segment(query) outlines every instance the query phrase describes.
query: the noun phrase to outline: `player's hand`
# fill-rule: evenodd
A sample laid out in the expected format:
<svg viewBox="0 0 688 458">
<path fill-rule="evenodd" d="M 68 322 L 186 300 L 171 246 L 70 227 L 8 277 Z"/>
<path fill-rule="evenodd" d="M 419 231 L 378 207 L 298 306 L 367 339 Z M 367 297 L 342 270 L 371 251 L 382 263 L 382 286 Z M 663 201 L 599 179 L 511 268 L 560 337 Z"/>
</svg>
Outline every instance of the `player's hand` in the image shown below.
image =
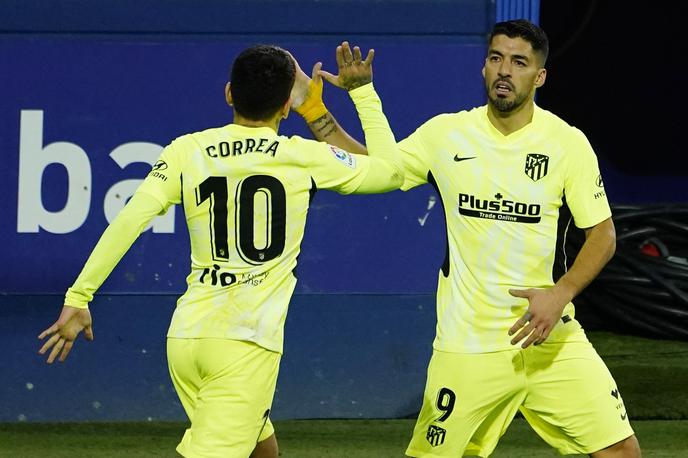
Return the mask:
<svg viewBox="0 0 688 458">
<path fill-rule="evenodd" d="M 319 62 L 314 65 L 311 78 L 302 70 L 298 62 L 291 53 L 287 52 L 294 62 L 295 68 L 295 81 L 290 96 L 291 103 L 290 108 L 298 112 L 298 108 L 302 106 L 307 99 L 312 98 L 322 99 L 322 78 L 319 74 L 322 64 Z"/>
<path fill-rule="evenodd" d="M 322 62 L 317 62 L 312 69 L 312 75 L 310 78 L 297 66 L 295 83 L 291 93 L 291 108 L 295 111 L 302 115 L 311 107 L 322 105 L 324 107 L 322 96 L 323 92 L 323 80 L 319 73 L 322 66 Z"/>
<path fill-rule="evenodd" d="M 339 74 L 335 75 L 322 70 L 318 73 L 330 83 L 338 87 L 343 88 L 349 91 L 369 83 L 372 81 L 372 63 L 374 55 L 374 50 L 370 49 L 365 60 L 363 60 L 361 51 L 358 46 L 354 46 L 353 52 L 348 42 L 344 41 L 336 50 L 336 58 Z"/>
<path fill-rule="evenodd" d="M 570 299 L 564 297 L 556 288 L 538 289 L 531 288 L 523 290 L 509 289 L 509 293 L 513 296 L 528 299 L 529 305 L 527 312 L 509 329 L 509 336 L 517 335 L 511 340 L 511 345 L 516 345 L 524 339 L 526 339 L 521 346 L 525 349 L 532 344 L 538 345 L 544 342 L 562 315 L 564 308 Z"/>
<path fill-rule="evenodd" d="M 39 339 L 49 338 L 39 350 L 39 354 L 43 355 L 49 350 L 51 350 L 47 360 L 49 364 L 53 363 L 57 356 L 60 355 L 59 360 L 64 363 L 71 350 L 75 340 L 82 330 L 87 340 L 92 341 L 94 338 L 91 315 L 89 310 L 77 308 L 65 305 L 57 321 L 38 336 Z"/>
</svg>

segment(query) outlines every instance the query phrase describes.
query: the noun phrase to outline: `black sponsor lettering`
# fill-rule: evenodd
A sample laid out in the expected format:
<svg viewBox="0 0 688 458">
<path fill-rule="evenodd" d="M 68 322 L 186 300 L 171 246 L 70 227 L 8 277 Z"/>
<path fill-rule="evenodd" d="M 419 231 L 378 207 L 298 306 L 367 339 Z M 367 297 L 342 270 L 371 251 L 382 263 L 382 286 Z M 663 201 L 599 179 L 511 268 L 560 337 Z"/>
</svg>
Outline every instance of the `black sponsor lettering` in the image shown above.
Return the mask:
<svg viewBox="0 0 688 458">
<path fill-rule="evenodd" d="M 473 210 L 459 207 L 459 213 L 462 215 L 472 217 L 477 217 L 487 219 L 493 219 L 523 223 L 536 223 L 540 222 L 541 218 L 540 216 L 509 215 L 495 212 L 488 212 L 477 210 Z"/>
<path fill-rule="evenodd" d="M 200 283 L 206 283 L 206 278 L 210 273 L 210 286 L 218 286 L 218 274 L 220 266 L 216 264 L 212 265 L 212 270 L 209 268 L 205 268 L 202 273 L 199 279 Z M 229 286 L 236 283 L 236 277 L 234 274 L 227 272 L 219 272 L 219 282 L 220 286 L 225 287 Z"/>
<path fill-rule="evenodd" d="M 459 193 L 459 214 L 466 216 L 504 221 L 526 223 L 536 223 L 541 221 L 541 205 L 537 204 L 531 204 L 503 199 L 501 193 L 495 194 L 496 200 L 481 199 L 469 194 L 463 193 Z"/>
<path fill-rule="evenodd" d="M 150 176 L 161 179 L 162 181 L 166 181 L 167 179 L 166 175 L 163 174 L 156 171 L 153 171 L 149 173 Z"/>
</svg>

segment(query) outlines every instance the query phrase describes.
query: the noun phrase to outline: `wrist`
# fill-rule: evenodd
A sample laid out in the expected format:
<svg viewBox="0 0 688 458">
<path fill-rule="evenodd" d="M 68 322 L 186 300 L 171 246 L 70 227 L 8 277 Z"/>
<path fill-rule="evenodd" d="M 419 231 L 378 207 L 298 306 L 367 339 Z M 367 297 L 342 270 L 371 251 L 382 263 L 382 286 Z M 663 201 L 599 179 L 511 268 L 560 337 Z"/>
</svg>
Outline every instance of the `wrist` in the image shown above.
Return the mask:
<svg viewBox="0 0 688 458">
<path fill-rule="evenodd" d="M 576 291 L 574 287 L 561 279 L 555 284 L 553 288 L 555 295 L 560 298 L 560 302 L 562 302 L 564 306 L 571 302 L 576 295 Z"/>
<path fill-rule="evenodd" d="M 295 108 L 295 111 L 304 118 L 305 121 L 310 124 L 318 119 L 322 118 L 328 111 L 322 99 L 308 98 L 299 107 Z"/>
<path fill-rule="evenodd" d="M 89 303 L 92 298 L 81 292 L 72 288 L 69 288 L 66 293 L 64 299 L 63 305 L 75 308 L 82 309 L 88 309 Z"/>
<path fill-rule="evenodd" d="M 308 84 L 308 89 L 305 99 L 302 104 L 294 108 L 297 113 L 303 117 L 305 121 L 309 124 L 324 116 L 328 111 L 323 101 L 322 95 L 323 91 L 323 83 L 321 79 L 317 80 L 312 79 Z"/>
<path fill-rule="evenodd" d="M 374 88 L 372 80 L 362 85 L 349 89 L 348 92 L 351 97 L 354 97 L 358 95 L 362 95 L 360 96 L 366 95 L 372 92 L 374 92 Z"/>
</svg>

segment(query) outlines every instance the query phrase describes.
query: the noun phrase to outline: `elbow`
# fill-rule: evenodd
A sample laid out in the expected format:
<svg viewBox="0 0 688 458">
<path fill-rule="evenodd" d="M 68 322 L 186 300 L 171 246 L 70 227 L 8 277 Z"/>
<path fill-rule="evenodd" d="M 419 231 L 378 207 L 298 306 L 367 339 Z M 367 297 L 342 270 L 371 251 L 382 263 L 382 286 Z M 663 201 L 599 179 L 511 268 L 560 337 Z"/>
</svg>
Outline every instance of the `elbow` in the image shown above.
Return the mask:
<svg viewBox="0 0 688 458">
<path fill-rule="evenodd" d="M 609 262 L 614 256 L 616 252 L 616 244 L 615 240 L 616 239 L 612 240 L 608 246 L 607 255 L 607 262 Z"/>
<path fill-rule="evenodd" d="M 616 234 L 614 224 L 613 226 L 613 222 L 608 229 L 607 233 L 608 241 L 608 260 L 612 259 L 616 252 Z"/>
<path fill-rule="evenodd" d="M 392 176 L 391 181 L 393 185 L 394 189 L 396 189 L 400 188 L 403 184 L 405 180 L 405 176 L 403 170 L 399 168 L 396 168 Z"/>
</svg>

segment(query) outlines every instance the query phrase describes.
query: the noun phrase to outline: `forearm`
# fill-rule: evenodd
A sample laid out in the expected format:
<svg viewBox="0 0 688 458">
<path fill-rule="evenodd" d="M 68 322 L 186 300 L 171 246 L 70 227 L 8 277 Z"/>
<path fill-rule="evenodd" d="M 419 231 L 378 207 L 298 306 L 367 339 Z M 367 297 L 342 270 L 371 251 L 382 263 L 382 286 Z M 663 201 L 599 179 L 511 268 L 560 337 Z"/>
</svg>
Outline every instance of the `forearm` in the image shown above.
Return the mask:
<svg viewBox="0 0 688 458">
<path fill-rule="evenodd" d="M 88 304 L 92 299 L 95 292 L 102 284 L 150 221 L 162 210 L 162 205 L 149 195 L 142 193 L 136 193 L 103 233 L 96 246 L 92 252 L 77 279 L 65 296 L 65 305 L 80 308 L 87 308 Z"/>
<path fill-rule="evenodd" d="M 339 125 L 337 121 L 331 113 L 327 111 L 324 115 L 312 122 L 307 123 L 316 140 L 323 141 L 355 154 L 367 155 L 368 152 L 365 146 L 352 137 Z"/>
<path fill-rule="evenodd" d="M 556 282 L 555 287 L 569 302 L 589 285 L 614 255 L 616 243 L 615 229 L 611 217 L 586 231 L 586 239 L 570 269 Z"/>
<path fill-rule="evenodd" d="M 378 158 L 387 161 L 396 168 L 399 174 L 403 176 L 401 159 L 395 139 L 390 127 L 387 119 L 382 110 L 382 103 L 372 84 L 370 83 L 350 91 L 349 93 L 356 107 L 364 133 L 367 150 L 369 156 Z"/>
</svg>

